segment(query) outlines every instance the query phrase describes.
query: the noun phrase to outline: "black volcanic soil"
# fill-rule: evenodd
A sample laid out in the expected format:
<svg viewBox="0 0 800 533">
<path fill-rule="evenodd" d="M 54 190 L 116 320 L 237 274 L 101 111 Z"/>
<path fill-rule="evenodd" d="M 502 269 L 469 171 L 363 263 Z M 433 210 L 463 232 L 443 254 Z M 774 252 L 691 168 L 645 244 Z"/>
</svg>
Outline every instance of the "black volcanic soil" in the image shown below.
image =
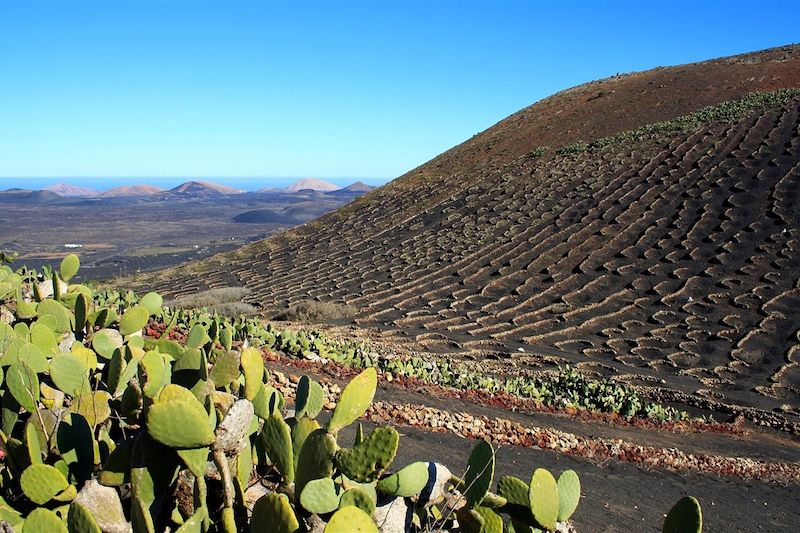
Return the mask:
<svg viewBox="0 0 800 533">
<path fill-rule="evenodd" d="M 591 461 L 537 448 L 514 446 L 499 446 L 497 454 L 495 482 L 504 474 L 527 478 L 536 468 L 544 467 L 557 474 L 568 469 L 574 469 L 580 475 L 583 498 L 573 519 L 579 531 L 616 532 L 660 531 L 664 515 L 679 498 L 687 494 L 697 496 L 703 508 L 705 531 L 792 531 L 800 527 L 800 509 L 796 504 L 800 491 L 800 481 L 786 485 L 705 474 L 675 473 L 657 469 L 648 469 L 621 461 Z M 398 405 L 407 403 L 485 416 L 517 419 L 523 423 L 554 427 L 583 435 L 606 436 L 640 444 L 679 449 L 695 454 L 708 453 L 795 462 L 800 458 L 800 442 L 773 432 L 750 428 L 746 434 L 737 436 L 715 433 L 697 433 L 683 434 L 654 430 L 623 429 L 596 422 L 577 421 L 561 415 L 524 415 L 451 398 L 438 398 L 428 390 L 411 391 L 383 384 L 377 393 L 376 400 Z M 445 464 L 461 475 L 475 441 L 447 432 L 435 432 L 399 426 L 402 437 L 393 469 L 421 460 L 434 460 Z M 291 375 L 308 374 L 320 380 L 320 374 L 308 370 L 302 371 L 270 361 L 269 368 Z M 343 431 L 340 442 L 348 446 L 353 437 L 354 425 Z M 365 431 L 375 426 L 365 423 Z"/>
</svg>

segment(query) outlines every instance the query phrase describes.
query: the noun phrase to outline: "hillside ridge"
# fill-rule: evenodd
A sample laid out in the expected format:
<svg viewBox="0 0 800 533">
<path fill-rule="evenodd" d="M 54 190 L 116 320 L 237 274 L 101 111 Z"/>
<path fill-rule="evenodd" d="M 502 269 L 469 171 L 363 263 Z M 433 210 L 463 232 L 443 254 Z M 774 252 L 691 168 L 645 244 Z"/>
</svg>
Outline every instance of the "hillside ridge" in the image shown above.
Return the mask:
<svg viewBox="0 0 800 533">
<path fill-rule="evenodd" d="M 800 329 L 800 293 L 795 285 L 800 273 L 800 213 L 795 209 L 800 191 L 800 91 L 749 95 L 753 86 L 768 91 L 800 86 L 800 55 L 796 46 L 630 75 L 581 86 L 537 103 L 387 185 L 314 222 L 222 256 L 139 280 L 140 285 L 187 293 L 215 286 L 244 285 L 254 290 L 250 302 L 277 309 L 305 300 L 339 301 L 357 309 L 357 323 L 412 342 L 431 352 L 478 359 L 485 368 L 500 372 L 532 372 L 568 362 L 590 373 L 673 392 L 676 401 L 698 405 L 745 406 L 778 412 L 795 421 L 800 415 L 800 354 L 795 333 Z M 551 118 L 531 117 L 532 111 L 564 104 L 564 97 L 579 102 L 605 83 L 639 83 L 615 94 L 619 102 L 606 106 L 608 113 L 586 112 L 587 125 L 569 131 L 570 120 L 559 120 L 563 130 L 545 135 L 537 130 Z M 623 100 L 641 103 L 637 86 L 668 80 L 677 88 L 622 120 L 613 119 Z M 688 90 L 700 81 L 718 91 Z M 684 109 L 684 113 L 664 113 L 664 109 Z"/>
</svg>

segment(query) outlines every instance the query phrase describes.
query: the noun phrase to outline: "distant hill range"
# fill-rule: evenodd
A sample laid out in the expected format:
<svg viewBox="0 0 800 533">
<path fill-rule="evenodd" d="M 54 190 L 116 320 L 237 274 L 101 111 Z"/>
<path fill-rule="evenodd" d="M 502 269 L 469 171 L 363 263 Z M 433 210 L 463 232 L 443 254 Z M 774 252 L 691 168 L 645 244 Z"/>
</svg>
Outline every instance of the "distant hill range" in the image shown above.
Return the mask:
<svg viewBox="0 0 800 533">
<path fill-rule="evenodd" d="M 92 197 L 100 195 L 100 192 L 96 190 L 84 187 L 67 184 L 59 183 L 44 188 L 43 190 L 52 192 L 63 197 Z"/>
<path fill-rule="evenodd" d="M 323 180 L 312 178 L 305 178 L 299 180 L 284 188 L 263 188 L 256 192 L 263 193 L 294 193 L 312 191 L 327 193 L 334 193 L 338 192 L 347 194 L 358 193 L 362 194 L 370 191 L 376 188 L 359 181 L 358 181 L 346 187 L 341 187 L 332 183 Z"/>
<path fill-rule="evenodd" d="M 694 405 L 715 402 L 734 414 L 742 407 L 759 408 L 759 416 L 781 416 L 800 421 L 800 288 L 800 46 L 788 46 L 742 55 L 612 77 L 564 90 L 520 111 L 390 183 L 321 218 L 232 252 L 130 281 L 141 290 L 160 290 L 175 296 L 225 284 L 252 288 L 250 302 L 277 310 L 304 300 L 337 301 L 358 309 L 356 323 L 381 330 L 386 338 L 411 339 L 429 351 L 464 355 L 509 376 L 570 363 L 589 373 L 670 391 L 670 398 Z"/>
<path fill-rule="evenodd" d="M 0 191 L 0 202 L 4 202 L 26 204 L 42 204 L 56 202 L 65 198 L 49 190 L 32 190 L 16 188 L 12 188 L 6 190 Z"/>
<path fill-rule="evenodd" d="M 122 186 L 116 187 L 99 194 L 99 197 L 105 198 L 130 197 L 151 196 L 165 191 L 164 188 L 156 186 L 141 184 L 143 185 Z"/>
<path fill-rule="evenodd" d="M 143 184 L 118 186 L 103 192 L 84 187 L 62 183 L 49 186 L 43 189 L 49 195 L 34 195 L 32 190 L 15 188 L 0 192 L 0 201 L 17 201 L 25 203 L 40 203 L 46 201 L 56 201 L 60 199 L 97 198 L 128 198 L 151 197 L 158 199 L 202 199 L 228 195 L 247 194 L 247 191 L 207 181 L 196 181 L 192 180 L 181 184 L 169 190 L 156 186 Z M 313 192 L 326 194 L 349 195 L 357 196 L 375 189 L 360 181 L 343 188 L 322 180 L 311 178 L 306 178 L 297 181 L 285 188 L 262 188 L 255 193 L 307 194 Z"/>
</svg>

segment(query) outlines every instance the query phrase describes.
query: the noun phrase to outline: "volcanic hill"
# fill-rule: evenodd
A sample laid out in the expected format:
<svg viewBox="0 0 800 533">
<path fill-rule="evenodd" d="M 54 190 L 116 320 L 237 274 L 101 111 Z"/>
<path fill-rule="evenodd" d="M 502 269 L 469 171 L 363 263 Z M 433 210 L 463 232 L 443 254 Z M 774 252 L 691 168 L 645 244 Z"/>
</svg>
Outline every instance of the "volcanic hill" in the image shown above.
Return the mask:
<svg viewBox="0 0 800 533">
<path fill-rule="evenodd" d="M 800 87 L 800 46 L 788 46 L 755 53 L 613 77 L 565 90 L 514 114 L 484 132 L 346 206 L 315 221 L 227 254 L 137 280 L 138 285 L 180 295 L 210 287 L 243 285 L 252 289 L 251 302 L 270 308 L 313 299 L 342 302 L 357 309 L 357 324 L 417 342 L 425 350 L 480 360 L 485 369 L 518 373 L 570 362 L 585 371 L 651 387 L 676 402 L 765 417 L 798 421 L 800 388 L 800 90 L 781 90 Z"/>
</svg>

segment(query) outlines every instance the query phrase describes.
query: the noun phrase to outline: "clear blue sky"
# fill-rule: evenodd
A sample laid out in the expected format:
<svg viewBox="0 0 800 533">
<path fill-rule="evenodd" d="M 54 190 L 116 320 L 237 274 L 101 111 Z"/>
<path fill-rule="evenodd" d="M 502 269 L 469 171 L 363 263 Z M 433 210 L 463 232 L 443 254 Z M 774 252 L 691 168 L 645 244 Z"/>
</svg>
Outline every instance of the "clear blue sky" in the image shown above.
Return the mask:
<svg viewBox="0 0 800 533">
<path fill-rule="evenodd" d="M 343 184 L 357 177 L 378 184 L 404 173 L 521 108 L 568 86 L 622 72 L 694 61 L 800 41 L 800 1 L 786 1 L 540 1 L 322 1 L 61 0 L 0 0 L 0 188 L 27 185 L 20 177 L 45 177 L 27 182 L 30 187 L 61 181 L 98 186 L 121 182 L 178 183 L 183 178 L 214 177 L 217 181 L 248 188 L 284 184 L 292 177 L 315 176 Z"/>
</svg>

